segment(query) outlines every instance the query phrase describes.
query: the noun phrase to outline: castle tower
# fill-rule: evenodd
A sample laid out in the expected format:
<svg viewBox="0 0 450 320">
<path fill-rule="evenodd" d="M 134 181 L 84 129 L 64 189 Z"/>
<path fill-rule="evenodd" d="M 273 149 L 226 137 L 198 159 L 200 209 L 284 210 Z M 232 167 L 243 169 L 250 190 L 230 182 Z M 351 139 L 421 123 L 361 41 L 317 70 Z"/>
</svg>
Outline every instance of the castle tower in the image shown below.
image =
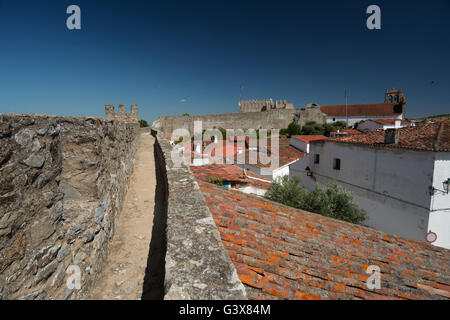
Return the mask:
<svg viewBox="0 0 450 320">
<path fill-rule="evenodd" d="M 105 106 L 105 116 L 106 120 L 114 120 L 115 116 L 115 107 L 113 105 L 107 104 Z"/>
<path fill-rule="evenodd" d="M 118 109 L 118 113 L 121 115 L 126 114 L 127 107 L 125 107 L 127 106 L 123 104 L 119 104 Z"/>
<path fill-rule="evenodd" d="M 134 121 L 138 121 L 138 108 L 137 104 L 133 104 L 132 103 L 131 108 L 130 120 Z"/>
</svg>

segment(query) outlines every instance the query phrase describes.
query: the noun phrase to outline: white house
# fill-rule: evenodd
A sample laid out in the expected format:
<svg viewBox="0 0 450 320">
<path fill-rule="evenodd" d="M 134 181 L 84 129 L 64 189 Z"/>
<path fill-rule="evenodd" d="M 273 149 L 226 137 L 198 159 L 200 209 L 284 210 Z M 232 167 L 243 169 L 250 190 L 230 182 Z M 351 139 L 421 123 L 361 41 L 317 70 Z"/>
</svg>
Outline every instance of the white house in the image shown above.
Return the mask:
<svg viewBox="0 0 450 320">
<path fill-rule="evenodd" d="M 354 199 L 367 213 L 366 225 L 375 229 L 425 242 L 428 233 L 428 240 L 434 245 L 450 249 L 450 194 L 448 190 L 450 175 L 450 124 L 439 123 L 402 128 L 332 139 L 312 141 L 310 147 L 309 164 L 304 163 L 297 169 L 301 172 L 290 171 L 303 177 L 301 184 L 308 188 L 313 188 L 316 182 L 323 187 L 333 180 L 354 194 Z M 309 167 L 308 174 L 305 167 Z"/>
<path fill-rule="evenodd" d="M 397 119 L 387 119 L 381 118 L 379 119 L 371 119 L 363 121 L 359 123 L 358 122 L 357 129 L 360 131 L 365 133 L 367 132 L 371 132 L 380 130 L 393 129 L 397 129 L 403 127 L 411 126 L 415 126 L 415 124 L 411 122 L 403 120 Z"/>
<path fill-rule="evenodd" d="M 292 136 L 290 140 L 290 145 L 303 152 L 308 153 L 309 153 L 309 146 L 311 141 L 327 139 L 328 138 L 322 135 L 298 135 L 296 136 Z"/>
<path fill-rule="evenodd" d="M 251 171 L 271 181 L 286 175 L 290 176 L 290 166 L 302 159 L 306 154 L 288 145 L 280 145 L 278 149 L 278 154 L 273 153 L 270 147 L 263 149 L 257 151 L 257 160 L 255 164 L 250 158 L 249 149 L 245 150 L 245 160 L 240 158 L 238 153 L 234 157 L 234 164 L 240 167 Z M 260 152 L 266 152 L 270 153 L 270 164 L 265 164 L 261 163 Z M 276 160 L 278 162 L 272 162 Z"/>
</svg>

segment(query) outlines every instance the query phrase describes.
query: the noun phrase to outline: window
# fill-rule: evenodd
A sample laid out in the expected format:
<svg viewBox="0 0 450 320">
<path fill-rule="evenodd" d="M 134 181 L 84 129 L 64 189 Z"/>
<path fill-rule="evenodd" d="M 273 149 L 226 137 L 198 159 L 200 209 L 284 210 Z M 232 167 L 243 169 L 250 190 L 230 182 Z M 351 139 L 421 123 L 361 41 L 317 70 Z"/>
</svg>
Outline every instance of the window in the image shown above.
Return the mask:
<svg viewBox="0 0 450 320">
<path fill-rule="evenodd" d="M 338 170 L 340 170 L 341 161 L 342 160 L 338 158 L 334 158 L 333 161 L 333 169 Z"/>
<path fill-rule="evenodd" d="M 320 159 L 320 155 L 319 154 L 315 154 L 314 157 L 314 164 L 319 164 Z"/>
</svg>

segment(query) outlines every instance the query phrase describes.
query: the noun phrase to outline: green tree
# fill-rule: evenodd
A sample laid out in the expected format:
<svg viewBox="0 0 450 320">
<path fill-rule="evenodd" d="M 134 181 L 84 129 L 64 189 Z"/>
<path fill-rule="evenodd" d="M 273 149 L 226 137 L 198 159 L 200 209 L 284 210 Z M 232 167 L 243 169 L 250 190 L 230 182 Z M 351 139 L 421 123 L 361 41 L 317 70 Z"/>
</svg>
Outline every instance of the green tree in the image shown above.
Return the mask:
<svg viewBox="0 0 450 320">
<path fill-rule="evenodd" d="M 329 183 L 326 190 L 317 185 L 313 191 L 309 191 L 298 185 L 299 178 L 295 177 L 291 178 L 285 176 L 280 180 L 274 181 L 264 196 L 270 200 L 274 201 L 303 210 L 317 213 L 329 217 L 353 223 L 361 224 L 366 219 L 366 212 L 357 205 L 353 200 L 352 194 L 344 189 L 336 183 Z"/>
<path fill-rule="evenodd" d="M 148 127 L 149 126 L 146 120 L 139 120 L 140 127 Z"/>
<path fill-rule="evenodd" d="M 282 203 L 289 206 L 298 208 L 299 204 L 299 201 L 304 197 L 305 189 L 299 186 L 300 179 L 296 177 L 290 178 L 286 175 L 280 179 L 274 180 L 265 195 L 266 198 L 276 202 Z"/>
<path fill-rule="evenodd" d="M 190 116 L 190 114 L 188 113 L 184 113 L 183 116 Z"/>
<path fill-rule="evenodd" d="M 216 176 L 217 177 L 209 177 L 208 182 L 214 184 L 221 186 L 224 186 L 223 181 L 221 178 Z"/>
<path fill-rule="evenodd" d="M 339 130 L 346 129 L 347 127 L 346 122 L 344 121 L 338 121 L 336 122 L 323 124 L 323 134 L 326 136 L 330 136 L 331 131 L 332 132 L 335 132 Z"/>
<path fill-rule="evenodd" d="M 314 121 L 307 121 L 303 127 L 302 126 L 301 133 L 303 135 L 323 135 L 324 133 L 324 129 L 323 125 L 318 123 Z"/>
<path fill-rule="evenodd" d="M 301 130 L 299 125 L 293 122 L 288 125 L 287 132 L 289 136 L 299 135 Z"/>
</svg>

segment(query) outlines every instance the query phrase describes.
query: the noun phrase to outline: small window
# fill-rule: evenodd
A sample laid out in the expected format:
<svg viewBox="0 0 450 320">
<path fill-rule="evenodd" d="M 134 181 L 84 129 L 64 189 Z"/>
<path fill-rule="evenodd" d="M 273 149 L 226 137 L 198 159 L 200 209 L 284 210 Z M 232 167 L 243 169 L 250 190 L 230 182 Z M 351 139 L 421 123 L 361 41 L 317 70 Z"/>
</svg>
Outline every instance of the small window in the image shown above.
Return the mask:
<svg viewBox="0 0 450 320">
<path fill-rule="evenodd" d="M 334 158 L 333 161 L 333 169 L 338 170 L 340 170 L 341 163 L 341 159 L 337 158 Z"/>
<path fill-rule="evenodd" d="M 333 118 L 332 122 L 333 120 L 333 123 L 336 119 L 337 118 Z"/>
<path fill-rule="evenodd" d="M 319 164 L 320 159 L 320 155 L 319 154 L 315 154 L 314 157 L 314 164 Z"/>
</svg>

